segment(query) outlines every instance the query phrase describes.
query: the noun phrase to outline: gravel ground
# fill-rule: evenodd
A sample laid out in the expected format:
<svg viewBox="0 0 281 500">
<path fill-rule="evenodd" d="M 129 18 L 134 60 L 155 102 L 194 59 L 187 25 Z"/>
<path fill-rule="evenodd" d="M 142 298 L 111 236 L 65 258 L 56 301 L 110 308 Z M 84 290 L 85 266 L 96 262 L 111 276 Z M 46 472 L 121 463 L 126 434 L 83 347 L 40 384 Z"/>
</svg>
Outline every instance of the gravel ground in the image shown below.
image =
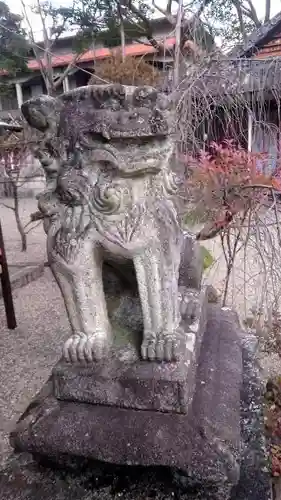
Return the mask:
<svg viewBox="0 0 281 500">
<path fill-rule="evenodd" d="M 52 368 L 59 357 L 62 344 L 69 332 L 67 319 L 63 303 L 58 288 L 51 275 L 47 268 L 43 277 L 14 292 L 14 299 L 18 328 L 12 332 L 6 329 L 3 302 L 0 300 L 0 378 L 1 382 L 0 391 L 0 462 L 3 462 L 9 453 L 8 435 L 16 421 L 49 376 Z"/>
<path fill-rule="evenodd" d="M 21 245 L 20 236 L 17 229 L 15 221 L 14 212 L 1 204 L 3 201 L 6 205 L 13 206 L 13 202 L 11 198 L 0 201 L 0 215 L 6 250 L 7 258 L 9 265 L 29 263 L 41 263 L 46 260 L 45 241 L 45 235 L 42 227 L 42 223 L 27 235 L 27 252 L 21 252 Z M 30 219 L 30 214 L 37 211 L 37 199 L 24 198 L 20 200 L 20 208 L 23 224 L 27 224 Z M 31 226 L 28 226 L 27 231 Z"/>
</svg>

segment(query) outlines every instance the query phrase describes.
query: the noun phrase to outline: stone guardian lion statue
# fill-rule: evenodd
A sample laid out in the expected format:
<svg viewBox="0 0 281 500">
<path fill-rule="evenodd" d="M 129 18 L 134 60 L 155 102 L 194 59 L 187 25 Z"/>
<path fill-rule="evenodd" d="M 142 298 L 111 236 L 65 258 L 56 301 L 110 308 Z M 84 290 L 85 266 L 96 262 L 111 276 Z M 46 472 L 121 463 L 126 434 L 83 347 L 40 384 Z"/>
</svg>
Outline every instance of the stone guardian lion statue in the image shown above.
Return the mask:
<svg viewBox="0 0 281 500">
<path fill-rule="evenodd" d="M 179 358 L 181 331 L 178 293 L 179 277 L 183 238 L 173 200 L 176 187 L 169 165 L 173 149 L 173 140 L 171 135 L 172 115 L 167 97 L 150 87 L 135 87 L 112 84 L 79 88 L 55 98 L 44 96 L 32 99 L 23 104 L 22 111 L 29 124 L 44 133 L 44 144 L 37 153 L 45 171 L 47 184 L 46 191 L 40 195 L 38 205 L 44 216 L 44 227 L 47 234 L 47 249 L 50 266 L 62 293 L 73 333 L 65 343 L 63 351 L 64 358 L 71 362 L 86 362 L 99 361 L 108 355 L 112 341 L 112 332 L 107 310 L 103 283 L 102 268 L 104 261 L 114 262 L 116 267 L 126 260 L 133 262 L 143 316 L 143 337 L 140 354 L 144 360 L 173 361 Z"/>
</svg>

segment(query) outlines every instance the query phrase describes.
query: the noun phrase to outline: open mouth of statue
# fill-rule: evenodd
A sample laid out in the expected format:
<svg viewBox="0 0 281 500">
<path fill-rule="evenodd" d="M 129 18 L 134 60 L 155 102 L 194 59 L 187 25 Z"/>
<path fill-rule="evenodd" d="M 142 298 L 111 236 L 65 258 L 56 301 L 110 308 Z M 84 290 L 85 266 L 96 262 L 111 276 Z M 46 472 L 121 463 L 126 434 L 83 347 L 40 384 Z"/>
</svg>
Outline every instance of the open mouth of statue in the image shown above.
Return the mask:
<svg viewBox="0 0 281 500">
<path fill-rule="evenodd" d="M 155 136 L 165 136 L 169 133 L 169 128 L 166 120 L 161 112 L 156 109 L 151 110 L 146 108 L 142 108 L 135 111 L 121 111 L 111 112 L 103 110 L 101 114 L 98 110 L 87 124 L 88 133 L 102 137 L 104 140 L 108 141 L 120 138 L 143 138 Z"/>
<path fill-rule="evenodd" d="M 83 137 L 83 145 L 87 147 L 91 150 L 91 158 L 90 162 L 98 163 L 100 169 L 104 172 L 110 172 L 122 178 L 136 177 L 149 174 L 155 175 L 161 171 L 161 162 L 156 160 L 154 155 L 148 150 L 138 153 L 124 150 L 120 150 L 112 144 L 98 144 L 87 137 Z"/>
</svg>

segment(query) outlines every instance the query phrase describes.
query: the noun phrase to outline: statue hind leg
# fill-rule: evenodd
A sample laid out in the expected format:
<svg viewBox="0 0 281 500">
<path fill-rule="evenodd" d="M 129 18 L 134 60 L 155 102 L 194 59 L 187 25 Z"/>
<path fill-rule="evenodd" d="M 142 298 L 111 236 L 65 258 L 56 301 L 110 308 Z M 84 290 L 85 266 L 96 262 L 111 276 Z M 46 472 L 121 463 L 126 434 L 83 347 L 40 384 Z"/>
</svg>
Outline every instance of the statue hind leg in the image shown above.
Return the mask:
<svg viewBox="0 0 281 500">
<path fill-rule="evenodd" d="M 178 277 L 180 261 L 180 247 L 177 248 L 173 247 L 173 253 L 169 251 L 167 256 L 160 245 L 145 250 L 142 254 L 135 257 L 134 261 L 143 313 L 144 325 L 143 341 L 141 349 L 142 358 L 154 361 L 176 361 L 179 357 L 179 314 L 178 291 Z"/>
</svg>

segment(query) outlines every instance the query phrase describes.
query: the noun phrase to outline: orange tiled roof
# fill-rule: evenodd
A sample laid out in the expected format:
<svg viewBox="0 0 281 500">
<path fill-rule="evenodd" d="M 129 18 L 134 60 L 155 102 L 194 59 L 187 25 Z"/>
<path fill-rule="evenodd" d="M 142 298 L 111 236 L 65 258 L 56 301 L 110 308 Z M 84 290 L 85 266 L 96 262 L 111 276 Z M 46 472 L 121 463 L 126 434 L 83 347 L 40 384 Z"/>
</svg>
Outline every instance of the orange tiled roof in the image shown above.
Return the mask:
<svg viewBox="0 0 281 500">
<path fill-rule="evenodd" d="M 94 50 L 90 50 L 86 52 L 80 56 L 77 62 L 91 62 L 97 59 L 102 59 L 111 56 L 111 50 L 107 48 L 99 48 Z M 155 48 L 149 45 L 137 43 L 139 44 L 135 44 L 127 45 L 125 49 L 125 54 L 128 56 L 138 56 L 148 54 L 156 53 L 157 51 Z M 73 59 L 73 52 L 68 54 L 54 55 L 52 58 L 52 67 L 67 66 Z M 40 65 L 36 59 L 33 59 L 28 62 L 28 68 L 31 70 L 40 70 Z M 175 43 L 175 38 L 173 37 L 165 40 L 164 44 L 165 48 L 169 49 L 173 47 Z"/>
</svg>

